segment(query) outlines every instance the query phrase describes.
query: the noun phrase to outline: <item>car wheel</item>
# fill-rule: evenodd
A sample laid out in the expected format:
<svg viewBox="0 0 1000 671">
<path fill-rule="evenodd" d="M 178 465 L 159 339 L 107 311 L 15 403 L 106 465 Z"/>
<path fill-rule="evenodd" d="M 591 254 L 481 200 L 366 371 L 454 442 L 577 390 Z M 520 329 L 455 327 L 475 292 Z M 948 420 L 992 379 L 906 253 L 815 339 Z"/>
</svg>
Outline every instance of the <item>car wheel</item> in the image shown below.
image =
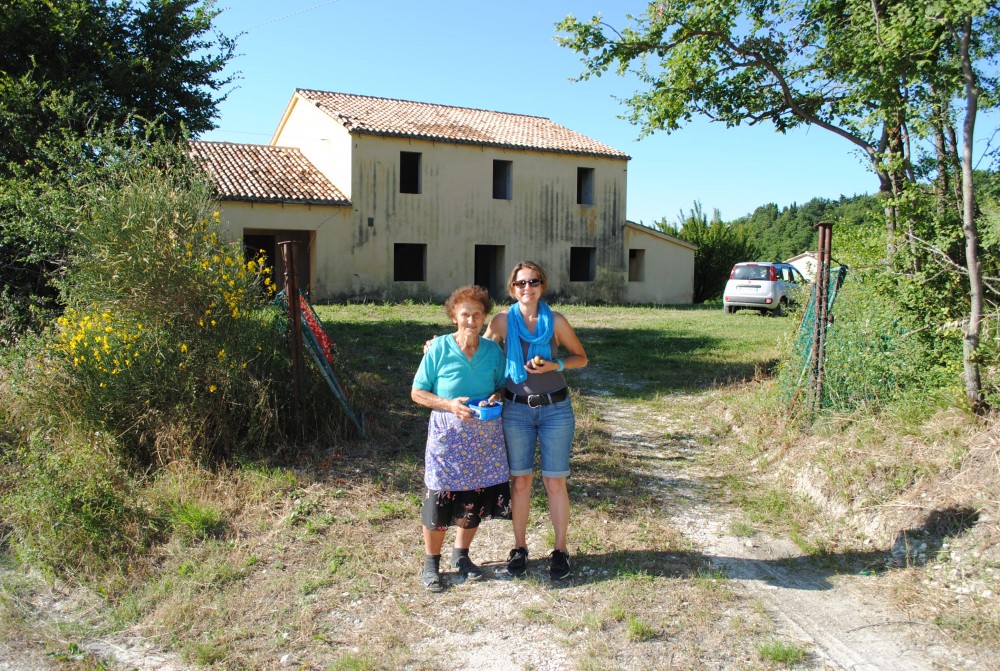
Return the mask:
<svg viewBox="0 0 1000 671">
<path fill-rule="evenodd" d="M 723 308 L 724 314 L 731 314 L 735 313 L 735 308 L 732 306 L 727 305 L 723 305 Z"/>
<path fill-rule="evenodd" d="M 782 298 L 774 309 L 772 314 L 776 317 L 785 315 L 787 311 L 787 300 L 784 298 Z"/>
</svg>

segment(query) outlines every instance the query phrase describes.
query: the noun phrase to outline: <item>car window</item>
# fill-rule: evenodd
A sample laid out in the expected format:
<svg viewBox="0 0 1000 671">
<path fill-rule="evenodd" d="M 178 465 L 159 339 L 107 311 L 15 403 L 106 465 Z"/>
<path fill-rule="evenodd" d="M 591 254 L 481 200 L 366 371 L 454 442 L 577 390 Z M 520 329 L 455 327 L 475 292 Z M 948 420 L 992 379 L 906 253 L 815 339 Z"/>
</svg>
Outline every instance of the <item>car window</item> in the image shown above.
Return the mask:
<svg viewBox="0 0 1000 671">
<path fill-rule="evenodd" d="M 790 283 L 803 283 L 804 279 L 797 269 L 792 266 L 777 266 L 776 269 L 779 277 L 782 281 Z"/>
<path fill-rule="evenodd" d="M 767 266 L 736 266 L 733 271 L 732 279 L 743 280 L 767 280 L 769 277 L 769 270 Z"/>
</svg>

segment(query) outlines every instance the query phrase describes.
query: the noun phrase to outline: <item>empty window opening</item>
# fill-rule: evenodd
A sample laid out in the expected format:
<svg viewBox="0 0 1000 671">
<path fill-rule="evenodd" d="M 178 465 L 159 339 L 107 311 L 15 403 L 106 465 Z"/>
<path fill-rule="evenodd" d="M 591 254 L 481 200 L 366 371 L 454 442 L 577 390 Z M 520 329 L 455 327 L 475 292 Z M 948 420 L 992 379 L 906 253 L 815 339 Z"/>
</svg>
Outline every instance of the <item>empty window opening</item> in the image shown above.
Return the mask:
<svg viewBox="0 0 1000 671">
<path fill-rule="evenodd" d="M 400 193 L 406 193 L 417 194 L 421 193 L 420 166 L 421 168 L 421 154 L 416 152 L 400 152 L 400 172 L 399 177 Z"/>
<path fill-rule="evenodd" d="M 594 281 L 596 274 L 596 247 L 572 247 L 570 251 L 570 281 L 585 282 L 590 282 Z"/>
<path fill-rule="evenodd" d="M 577 204 L 586 205 L 593 205 L 594 201 L 594 169 L 579 167 L 577 171 Z"/>
<path fill-rule="evenodd" d="M 394 247 L 394 281 L 426 281 L 426 244 L 396 243 Z"/>
<path fill-rule="evenodd" d="M 493 199 L 512 200 L 512 161 L 502 160 L 493 160 Z"/>
<path fill-rule="evenodd" d="M 629 249 L 629 269 L 628 282 L 644 282 L 644 258 L 645 250 L 641 249 Z"/>
</svg>

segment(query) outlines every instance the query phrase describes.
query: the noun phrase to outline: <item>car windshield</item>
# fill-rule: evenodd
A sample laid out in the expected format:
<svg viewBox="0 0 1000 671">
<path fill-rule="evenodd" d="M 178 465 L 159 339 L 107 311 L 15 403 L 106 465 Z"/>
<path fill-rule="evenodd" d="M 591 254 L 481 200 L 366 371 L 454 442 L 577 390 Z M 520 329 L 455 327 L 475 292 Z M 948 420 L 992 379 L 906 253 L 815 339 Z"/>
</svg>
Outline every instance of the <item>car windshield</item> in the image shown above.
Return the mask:
<svg viewBox="0 0 1000 671">
<path fill-rule="evenodd" d="M 743 280 L 765 280 L 769 279 L 769 266 L 736 266 L 733 271 L 732 275 L 732 279 Z"/>
</svg>

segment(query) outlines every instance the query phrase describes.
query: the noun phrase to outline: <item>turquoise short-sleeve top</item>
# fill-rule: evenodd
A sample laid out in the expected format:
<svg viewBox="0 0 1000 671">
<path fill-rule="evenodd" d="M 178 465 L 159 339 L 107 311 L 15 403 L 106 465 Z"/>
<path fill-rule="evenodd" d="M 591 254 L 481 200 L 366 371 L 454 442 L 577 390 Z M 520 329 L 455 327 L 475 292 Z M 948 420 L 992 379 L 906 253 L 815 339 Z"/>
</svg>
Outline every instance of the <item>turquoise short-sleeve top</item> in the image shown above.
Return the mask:
<svg viewBox="0 0 1000 671">
<path fill-rule="evenodd" d="M 432 340 L 416 372 L 412 386 L 418 389 L 429 391 L 443 398 L 452 399 L 459 397 L 485 398 L 504 385 L 505 374 L 505 357 L 500 345 L 480 335 L 478 349 L 470 361 L 462 351 L 453 336 L 449 334 Z"/>
</svg>

